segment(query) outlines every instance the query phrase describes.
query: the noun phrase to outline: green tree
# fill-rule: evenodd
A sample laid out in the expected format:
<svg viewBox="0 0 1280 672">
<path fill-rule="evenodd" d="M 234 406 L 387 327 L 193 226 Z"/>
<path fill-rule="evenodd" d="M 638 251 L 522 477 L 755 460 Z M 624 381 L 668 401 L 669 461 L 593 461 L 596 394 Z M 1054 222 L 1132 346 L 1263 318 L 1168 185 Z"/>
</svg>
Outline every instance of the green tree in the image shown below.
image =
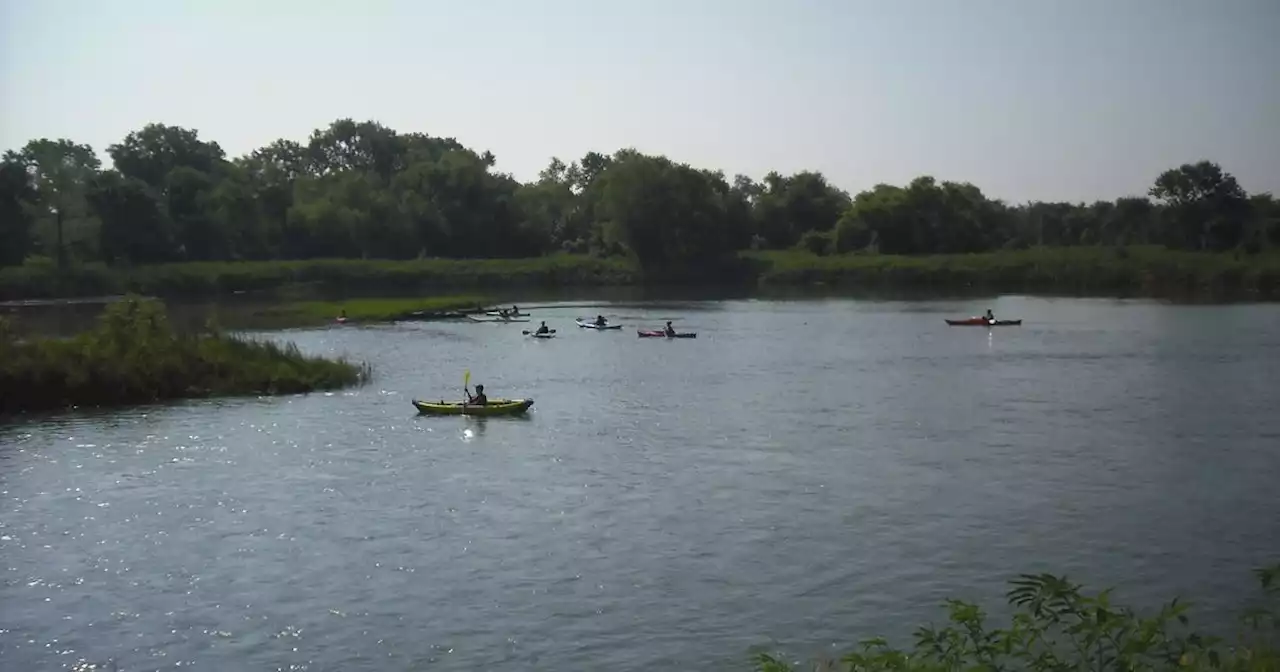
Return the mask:
<svg viewBox="0 0 1280 672">
<path fill-rule="evenodd" d="M 1168 245 L 1179 247 L 1218 250 L 1227 249 L 1240 244 L 1248 214 L 1248 202 L 1247 195 L 1232 175 L 1223 171 L 1218 164 L 1208 161 L 1199 161 L 1168 170 L 1158 176 L 1149 194 L 1166 205 L 1171 223 L 1166 232 Z"/>
<path fill-rule="evenodd" d="M 110 145 L 107 150 L 116 169 L 122 176 L 139 180 L 161 193 L 167 191 L 169 174 L 175 169 L 184 167 L 211 174 L 225 161 L 225 154 L 217 142 L 206 142 L 200 139 L 197 130 L 155 123 L 151 123 L 136 131 L 130 133 L 119 143 Z"/>
<path fill-rule="evenodd" d="M 61 261 L 65 260 L 68 246 L 81 250 L 92 247 L 88 240 L 96 234 L 97 223 L 90 215 L 85 198 L 88 183 L 100 170 L 101 162 L 91 147 L 65 139 L 54 140 L 43 138 L 30 141 L 20 150 L 6 152 L 5 160 L 21 166 L 31 175 L 35 196 L 30 200 L 32 223 L 39 234 L 34 241 L 44 253 Z"/>
<path fill-rule="evenodd" d="M 0 265 L 17 265 L 23 262 L 30 248 L 30 238 L 31 218 L 29 212 L 30 203 L 37 198 L 31 175 L 24 166 L 6 157 L 0 164 Z"/>
<path fill-rule="evenodd" d="M 171 261 L 175 259 L 175 239 L 174 230 L 160 198 L 152 187 L 142 180 L 125 176 L 116 171 L 106 171 L 98 175 L 91 181 L 86 196 L 90 207 L 102 223 L 100 246 L 104 259 L 110 263 L 126 263 L 145 264 Z"/>
<path fill-rule="evenodd" d="M 730 250 L 725 203 L 721 195 L 729 189 L 715 174 L 672 162 L 667 158 L 627 153 L 617 157 L 599 178 L 601 190 L 598 214 L 602 217 L 606 242 L 615 242 L 626 247 L 644 267 L 663 268 L 717 261 Z"/>
</svg>

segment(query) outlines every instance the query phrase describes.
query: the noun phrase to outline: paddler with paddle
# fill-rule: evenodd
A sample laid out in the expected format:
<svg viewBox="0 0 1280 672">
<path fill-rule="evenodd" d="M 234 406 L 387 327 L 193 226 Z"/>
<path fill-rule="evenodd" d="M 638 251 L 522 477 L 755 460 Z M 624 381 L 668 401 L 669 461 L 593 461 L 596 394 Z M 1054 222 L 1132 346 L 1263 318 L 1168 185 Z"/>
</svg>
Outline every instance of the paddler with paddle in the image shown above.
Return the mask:
<svg viewBox="0 0 1280 672">
<path fill-rule="evenodd" d="M 473 405 L 487 405 L 487 397 L 484 393 L 484 387 L 481 383 L 476 386 L 476 395 L 471 395 L 468 389 L 470 374 L 468 369 L 464 375 L 464 392 L 468 400 L 466 403 Z"/>
</svg>

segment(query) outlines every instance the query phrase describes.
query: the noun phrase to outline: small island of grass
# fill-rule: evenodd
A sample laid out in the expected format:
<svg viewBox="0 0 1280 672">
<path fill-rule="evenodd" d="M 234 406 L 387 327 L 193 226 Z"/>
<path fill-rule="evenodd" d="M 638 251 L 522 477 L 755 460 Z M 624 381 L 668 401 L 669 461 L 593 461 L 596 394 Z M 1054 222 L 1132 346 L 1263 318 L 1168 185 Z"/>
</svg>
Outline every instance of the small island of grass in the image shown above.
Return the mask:
<svg viewBox="0 0 1280 672">
<path fill-rule="evenodd" d="M 340 316 L 350 323 L 373 322 L 386 322 L 429 319 L 462 315 L 481 311 L 493 302 L 483 296 L 461 295 L 421 298 L 360 298 L 343 301 L 311 301 L 293 302 L 267 308 L 255 313 L 255 317 L 271 322 L 277 326 L 299 326 L 333 321 Z"/>
<path fill-rule="evenodd" d="M 106 406 L 200 397 L 289 394 L 331 389 L 360 383 L 369 376 L 368 365 L 304 355 L 293 344 L 281 345 L 226 335 L 214 330 L 199 334 L 181 334 L 173 329 L 161 302 L 131 296 L 108 306 L 94 328 L 70 338 L 19 338 L 9 326 L 0 321 L 0 389 L 8 391 L 0 401 L 0 414 L 53 410 L 86 406 Z"/>
</svg>

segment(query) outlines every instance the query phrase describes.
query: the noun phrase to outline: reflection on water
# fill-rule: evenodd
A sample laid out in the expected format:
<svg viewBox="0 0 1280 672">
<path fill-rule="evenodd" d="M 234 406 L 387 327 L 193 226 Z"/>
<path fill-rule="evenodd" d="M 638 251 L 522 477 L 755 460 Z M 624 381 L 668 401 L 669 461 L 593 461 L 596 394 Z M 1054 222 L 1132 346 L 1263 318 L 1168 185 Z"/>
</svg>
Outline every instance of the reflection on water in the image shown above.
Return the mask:
<svg viewBox="0 0 1280 672">
<path fill-rule="evenodd" d="M 207 401 L 34 418 L 0 428 L 0 669 L 68 669 L 78 661 L 119 663 L 120 669 L 207 669 L 486 670 L 641 668 L 741 669 L 749 646 L 772 643 L 805 656 L 876 634 L 907 636 L 948 595 L 999 603 L 1005 579 L 1022 570 L 1064 572 L 1091 585 L 1116 585 L 1121 599 L 1148 605 L 1180 593 L 1195 599 L 1202 626 L 1216 624 L 1254 587 L 1248 569 L 1277 556 L 1280 523 L 1277 395 L 1271 373 L 1280 369 L 1280 308 L 1267 306 L 1176 306 L 1108 300 L 986 298 L 976 301 L 763 301 L 624 303 L 603 309 L 627 327 L 614 333 L 571 329 L 581 305 L 537 310 L 563 337 L 544 342 L 519 337 L 519 326 L 439 323 L 307 330 L 286 334 L 309 351 L 369 359 L 377 377 L 369 386 L 333 394 Z M 495 397 L 533 396 L 538 402 L 524 418 L 419 417 L 409 400 L 458 396 L 467 369 Z M 1021 329 L 948 328 L 942 319 L 988 309 L 1027 320 Z M 695 340 L 637 339 L 633 331 L 669 319 L 700 336 Z"/>
</svg>

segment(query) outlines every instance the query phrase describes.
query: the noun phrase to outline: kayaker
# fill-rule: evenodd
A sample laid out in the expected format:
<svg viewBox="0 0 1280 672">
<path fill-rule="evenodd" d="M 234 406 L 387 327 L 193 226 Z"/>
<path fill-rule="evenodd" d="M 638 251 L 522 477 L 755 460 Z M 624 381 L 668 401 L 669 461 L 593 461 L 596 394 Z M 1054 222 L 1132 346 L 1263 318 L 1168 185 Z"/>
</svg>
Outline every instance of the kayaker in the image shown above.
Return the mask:
<svg viewBox="0 0 1280 672">
<path fill-rule="evenodd" d="M 511 309 L 510 314 L 513 318 L 519 316 L 519 312 L 518 307 L 514 303 Z"/>
<path fill-rule="evenodd" d="M 669 337 L 674 337 L 676 334 L 671 321 L 667 321 L 664 330 L 665 335 Z"/>
<path fill-rule="evenodd" d="M 549 333 L 549 329 L 544 321 L 542 321 L 539 327 L 536 331 L 537 334 L 544 334 Z"/>
<path fill-rule="evenodd" d="M 994 322 L 995 320 L 992 310 L 988 309 L 986 312 L 985 319 L 989 322 Z"/>
<path fill-rule="evenodd" d="M 597 315 L 595 319 L 595 324 L 598 326 L 605 326 L 606 322 L 605 318 L 601 315 Z"/>
<path fill-rule="evenodd" d="M 468 404 L 477 405 L 483 405 L 487 404 L 487 397 L 484 393 L 484 386 L 481 384 L 476 384 L 476 394 L 473 396 L 468 393 Z"/>
</svg>

